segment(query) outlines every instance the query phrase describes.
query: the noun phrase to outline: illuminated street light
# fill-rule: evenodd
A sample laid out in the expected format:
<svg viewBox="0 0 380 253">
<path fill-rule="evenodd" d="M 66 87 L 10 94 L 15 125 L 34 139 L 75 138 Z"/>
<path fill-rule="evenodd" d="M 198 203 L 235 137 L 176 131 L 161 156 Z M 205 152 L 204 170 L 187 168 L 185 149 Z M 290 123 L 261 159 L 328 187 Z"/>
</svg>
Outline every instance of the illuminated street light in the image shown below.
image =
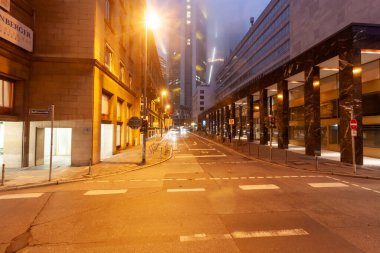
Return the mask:
<svg viewBox="0 0 380 253">
<path fill-rule="evenodd" d="M 149 29 L 154 30 L 158 28 L 160 24 L 160 21 L 157 14 L 151 11 L 147 10 L 145 14 L 145 52 L 144 73 L 144 85 L 143 106 L 143 120 L 146 121 L 148 116 L 147 111 L 147 82 L 148 74 L 147 70 L 148 66 L 148 31 Z M 145 126 L 143 130 L 143 136 L 142 155 L 142 159 L 141 164 L 145 164 L 146 162 L 146 150 L 147 128 L 147 124 L 142 124 Z"/>
</svg>

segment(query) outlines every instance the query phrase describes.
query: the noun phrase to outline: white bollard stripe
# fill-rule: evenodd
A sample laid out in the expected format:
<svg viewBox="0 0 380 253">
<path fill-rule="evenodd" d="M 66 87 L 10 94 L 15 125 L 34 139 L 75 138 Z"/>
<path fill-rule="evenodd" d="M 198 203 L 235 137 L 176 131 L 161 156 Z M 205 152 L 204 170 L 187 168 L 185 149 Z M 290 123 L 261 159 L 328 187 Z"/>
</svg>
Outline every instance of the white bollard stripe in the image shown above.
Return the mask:
<svg viewBox="0 0 380 253">
<path fill-rule="evenodd" d="M 23 194 L 12 194 L 4 195 L 0 196 L 0 200 L 17 199 L 33 198 L 37 198 L 43 195 L 45 193 L 27 193 Z"/>
<path fill-rule="evenodd" d="M 239 185 L 239 188 L 242 190 L 265 190 L 280 189 L 277 185 L 271 184 L 268 184 L 264 185 Z"/>
<path fill-rule="evenodd" d="M 87 191 L 87 192 L 83 194 L 87 196 L 104 195 L 121 194 L 123 194 L 127 192 L 127 189 L 122 189 L 120 190 L 93 190 Z"/>
</svg>

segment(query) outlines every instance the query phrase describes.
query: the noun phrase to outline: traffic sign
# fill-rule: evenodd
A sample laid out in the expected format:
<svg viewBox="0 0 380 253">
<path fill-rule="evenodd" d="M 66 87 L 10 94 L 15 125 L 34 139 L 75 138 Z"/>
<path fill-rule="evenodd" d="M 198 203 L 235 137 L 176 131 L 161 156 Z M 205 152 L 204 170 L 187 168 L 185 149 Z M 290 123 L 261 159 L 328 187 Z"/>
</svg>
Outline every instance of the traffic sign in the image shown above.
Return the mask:
<svg viewBox="0 0 380 253">
<path fill-rule="evenodd" d="M 234 119 L 229 119 L 229 125 L 234 125 Z"/>
<path fill-rule="evenodd" d="M 350 124 L 350 128 L 353 130 L 357 130 L 358 125 L 357 120 L 353 118 L 352 120 L 351 118 Z"/>
<path fill-rule="evenodd" d="M 133 117 L 129 119 L 127 125 L 133 129 L 137 129 L 141 127 L 142 123 L 140 118 L 136 117 Z"/>
<path fill-rule="evenodd" d="M 49 109 L 30 109 L 29 114 L 32 115 L 49 115 L 50 111 Z"/>
<path fill-rule="evenodd" d="M 352 128 L 351 132 L 351 136 L 354 137 L 358 136 L 357 135 L 357 130 L 353 130 Z"/>
</svg>

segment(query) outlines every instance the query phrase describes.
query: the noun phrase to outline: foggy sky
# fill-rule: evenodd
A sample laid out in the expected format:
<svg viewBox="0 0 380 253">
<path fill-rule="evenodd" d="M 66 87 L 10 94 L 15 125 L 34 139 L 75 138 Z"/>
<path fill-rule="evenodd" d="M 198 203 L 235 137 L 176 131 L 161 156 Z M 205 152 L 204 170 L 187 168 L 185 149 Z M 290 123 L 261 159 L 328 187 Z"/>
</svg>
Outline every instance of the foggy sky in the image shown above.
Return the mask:
<svg viewBox="0 0 380 253">
<path fill-rule="evenodd" d="M 250 25 L 249 20 L 250 17 L 255 17 L 256 20 L 270 0 L 192 0 L 194 1 L 198 1 L 207 15 L 208 23 L 208 34 L 207 38 L 208 50 L 208 56 L 210 59 L 214 47 L 217 47 L 217 57 L 227 57 L 228 52 L 240 41 L 248 30 Z M 158 11 L 163 16 L 170 14 L 170 6 L 173 6 L 173 3 L 178 2 L 178 0 L 148 0 L 148 4 Z M 163 45 L 158 47 L 166 47 L 167 43 L 165 39 L 165 32 L 163 31 L 157 36 L 161 36 L 164 38 L 157 38 Z M 169 26 L 171 24 L 165 24 Z"/>
</svg>

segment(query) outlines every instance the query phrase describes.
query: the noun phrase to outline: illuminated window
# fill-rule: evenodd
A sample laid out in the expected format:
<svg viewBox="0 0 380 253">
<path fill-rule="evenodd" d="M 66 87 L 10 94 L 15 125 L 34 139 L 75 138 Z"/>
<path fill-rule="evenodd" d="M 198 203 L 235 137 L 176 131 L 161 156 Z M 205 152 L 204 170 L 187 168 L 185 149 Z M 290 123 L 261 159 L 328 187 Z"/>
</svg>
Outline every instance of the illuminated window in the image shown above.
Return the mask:
<svg viewBox="0 0 380 253">
<path fill-rule="evenodd" d="M 131 74 L 129 74 L 129 88 L 132 88 L 132 85 L 133 79 Z"/>
<path fill-rule="evenodd" d="M 12 111 L 13 106 L 14 90 L 14 84 L 11 82 L 3 80 L 0 80 L 0 113 L 11 113 Z"/>
<path fill-rule="evenodd" d="M 109 109 L 110 97 L 108 95 L 104 94 L 102 94 L 102 106 L 101 111 L 102 115 L 109 115 Z"/>
<path fill-rule="evenodd" d="M 122 106 L 122 102 L 118 101 L 117 104 L 117 121 L 121 121 L 121 114 Z"/>
<path fill-rule="evenodd" d="M 120 76 L 119 78 L 122 83 L 125 83 L 126 81 L 125 70 L 125 66 L 121 61 L 120 64 Z"/>
<path fill-rule="evenodd" d="M 112 71 L 112 55 L 113 53 L 111 49 L 108 45 L 106 45 L 105 52 L 105 65 L 108 70 Z"/>
<path fill-rule="evenodd" d="M 116 146 L 119 147 L 121 146 L 121 135 L 122 127 L 119 123 L 117 126 L 116 133 Z"/>
</svg>

